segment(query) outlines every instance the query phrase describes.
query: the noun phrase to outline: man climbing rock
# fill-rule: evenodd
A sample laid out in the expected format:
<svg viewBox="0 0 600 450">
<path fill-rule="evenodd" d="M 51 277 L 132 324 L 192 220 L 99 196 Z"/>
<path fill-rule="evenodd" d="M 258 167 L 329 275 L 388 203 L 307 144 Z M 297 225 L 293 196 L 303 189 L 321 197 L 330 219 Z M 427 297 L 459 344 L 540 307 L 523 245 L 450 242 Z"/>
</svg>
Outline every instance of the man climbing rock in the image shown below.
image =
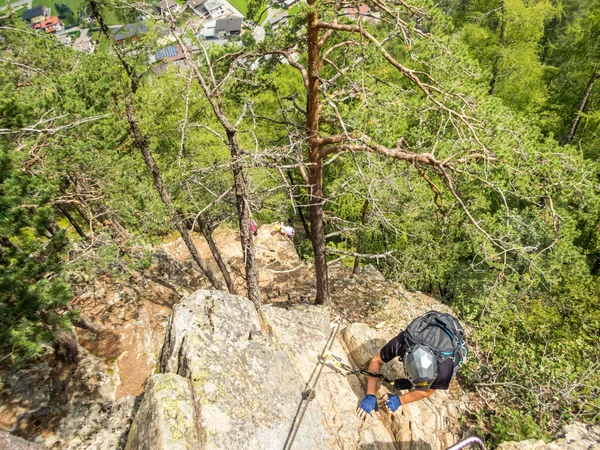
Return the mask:
<svg viewBox="0 0 600 450">
<path fill-rule="evenodd" d="M 435 311 L 431 311 L 413 320 L 409 326 L 390 341 L 373 357 L 367 371 L 377 375 L 381 373 L 382 366 L 397 357 L 404 363 L 404 369 L 407 378 L 395 380 L 394 387 L 399 390 L 411 390 L 407 393 L 402 395 L 385 394 L 379 401 L 379 407 L 393 414 L 403 405 L 429 397 L 438 389 L 447 390 L 453 376 L 466 357 L 466 349 L 463 329 L 458 320 L 449 314 L 445 314 Z M 369 375 L 367 383 L 367 393 L 357 410 L 357 416 L 364 421 L 368 415 L 377 410 L 378 403 L 376 395 L 379 377 Z"/>
</svg>

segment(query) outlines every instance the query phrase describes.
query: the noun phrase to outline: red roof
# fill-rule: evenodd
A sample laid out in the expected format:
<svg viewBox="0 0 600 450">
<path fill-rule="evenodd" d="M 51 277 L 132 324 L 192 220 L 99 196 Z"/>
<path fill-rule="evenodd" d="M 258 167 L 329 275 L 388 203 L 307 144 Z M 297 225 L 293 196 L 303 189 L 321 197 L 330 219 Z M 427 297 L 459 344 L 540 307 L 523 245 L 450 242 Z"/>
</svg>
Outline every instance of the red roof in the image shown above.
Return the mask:
<svg viewBox="0 0 600 450">
<path fill-rule="evenodd" d="M 57 16 L 52 16 L 48 17 L 40 23 L 41 28 L 45 29 L 48 27 L 54 26 L 58 24 L 59 24 L 60 20 Z"/>
<path fill-rule="evenodd" d="M 370 8 L 367 4 L 363 4 L 361 5 L 360 5 L 359 9 L 352 7 L 345 8 L 346 13 L 348 14 L 350 18 L 354 18 L 357 12 L 361 15 L 364 15 L 370 12 Z"/>
</svg>

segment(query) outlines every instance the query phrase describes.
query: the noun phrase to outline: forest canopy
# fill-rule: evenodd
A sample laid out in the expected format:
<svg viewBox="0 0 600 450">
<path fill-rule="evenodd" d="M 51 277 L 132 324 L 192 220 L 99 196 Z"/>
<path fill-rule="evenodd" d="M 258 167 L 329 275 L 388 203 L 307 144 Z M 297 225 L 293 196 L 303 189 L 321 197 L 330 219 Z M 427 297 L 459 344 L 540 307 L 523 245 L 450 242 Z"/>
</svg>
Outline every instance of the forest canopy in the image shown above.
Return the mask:
<svg viewBox="0 0 600 450">
<path fill-rule="evenodd" d="M 219 224 L 237 228 L 246 259 L 247 296 L 258 306 L 262 302 L 249 226 L 250 214 L 259 222 L 289 220 L 299 228 L 296 245 L 303 258 L 315 263 L 316 303 L 328 302 L 327 262 L 340 257 L 348 265 L 372 263 L 387 277 L 450 304 L 470 329 L 471 358 L 461 370 L 462 382 L 485 400 L 471 420 L 496 441 L 550 436 L 563 424 L 576 420 L 598 422 L 600 374 L 600 204 L 599 151 L 600 97 L 596 83 L 600 75 L 600 1 L 578 0 L 366 0 L 362 9 L 349 2 L 308 0 L 284 27 L 265 27 L 264 39 L 253 38 L 254 21 L 245 20 L 241 38 L 219 46 L 198 38 L 173 15 L 158 13 L 152 4 L 89 0 L 89 8 L 111 49 L 86 54 L 59 44 L 55 37 L 34 32 L 18 17 L 7 13 L 0 25 L 0 360 L 14 365 L 35 357 L 72 327 L 87 324 L 71 306 L 68 275 L 74 266 L 113 271 L 117 260 L 134 261 L 129 249 L 135 244 L 152 244 L 176 229 L 214 288 L 233 290 L 222 267 L 226 287 L 212 275 L 189 239 L 190 223 L 208 239 Z M 109 9 L 135 19 L 143 11 L 148 32 L 132 42 L 117 43 L 104 18 Z M 162 66 L 153 57 L 167 39 L 185 55 L 180 63 Z M 259 18 L 263 3 L 249 3 L 248 17 Z M 95 257 L 76 257 L 84 249 Z"/>
</svg>

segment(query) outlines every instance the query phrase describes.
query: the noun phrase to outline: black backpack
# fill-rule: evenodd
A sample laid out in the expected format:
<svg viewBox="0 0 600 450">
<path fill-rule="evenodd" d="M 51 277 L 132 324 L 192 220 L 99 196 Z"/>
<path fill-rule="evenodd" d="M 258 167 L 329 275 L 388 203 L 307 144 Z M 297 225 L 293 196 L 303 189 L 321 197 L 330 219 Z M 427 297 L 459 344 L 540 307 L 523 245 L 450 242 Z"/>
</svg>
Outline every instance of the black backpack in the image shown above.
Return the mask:
<svg viewBox="0 0 600 450">
<path fill-rule="evenodd" d="M 447 358 L 451 358 L 455 369 L 466 359 L 467 351 L 463 328 L 454 316 L 436 311 L 430 311 L 415 319 L 410 323 L 405 331 L 405 345 L 407 350 L 414 345 L 419 344 L 425 345 L 433 351 L 437 358 L 438 364 Z"/>
</svg>

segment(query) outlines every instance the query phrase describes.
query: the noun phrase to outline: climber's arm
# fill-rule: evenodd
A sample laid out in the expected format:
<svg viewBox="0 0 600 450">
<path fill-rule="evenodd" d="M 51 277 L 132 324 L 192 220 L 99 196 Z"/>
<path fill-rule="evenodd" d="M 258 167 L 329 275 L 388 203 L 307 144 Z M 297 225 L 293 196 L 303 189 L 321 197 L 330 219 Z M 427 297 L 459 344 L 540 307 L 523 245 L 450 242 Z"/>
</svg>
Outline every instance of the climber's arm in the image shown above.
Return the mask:
<svg viewBox="0 0 600 450">
<path fill-rule="evenodd" d="M 378 351 L 373 358 L 372 358 L 367 371 L 378 374 L 381 373 L 381 369 L 384 363 L 384 362 L 381 358 L 380 352 Z M 367 395 L 376 395 L 379 378 L 375 377 L 369 376 L 367 382 Z"/>
<path fill-rule="evenodd" d="M 357 415 L 360 420 L 365 420 L 367 416 L 371 414 L 373 410 L 377 410 L 377 401 L 376 394 L 377 392 L 378 378 L 369 376 L 367 382 L 367 392 L 365 397 L 357 409 Z M 371 372 L 379 374 L 384 363 L 380 356 L 380 351 L 371 360 L 368 369 Z"/>
<path fill-rule="evenodd" d="M 424 389 L 422 390 L 413 390 L 403 395 L 399 396 L 402 406 L 412 402 L 421 400 L 428 397 L 436 391 L 433 389 Z"/>
</svg>

